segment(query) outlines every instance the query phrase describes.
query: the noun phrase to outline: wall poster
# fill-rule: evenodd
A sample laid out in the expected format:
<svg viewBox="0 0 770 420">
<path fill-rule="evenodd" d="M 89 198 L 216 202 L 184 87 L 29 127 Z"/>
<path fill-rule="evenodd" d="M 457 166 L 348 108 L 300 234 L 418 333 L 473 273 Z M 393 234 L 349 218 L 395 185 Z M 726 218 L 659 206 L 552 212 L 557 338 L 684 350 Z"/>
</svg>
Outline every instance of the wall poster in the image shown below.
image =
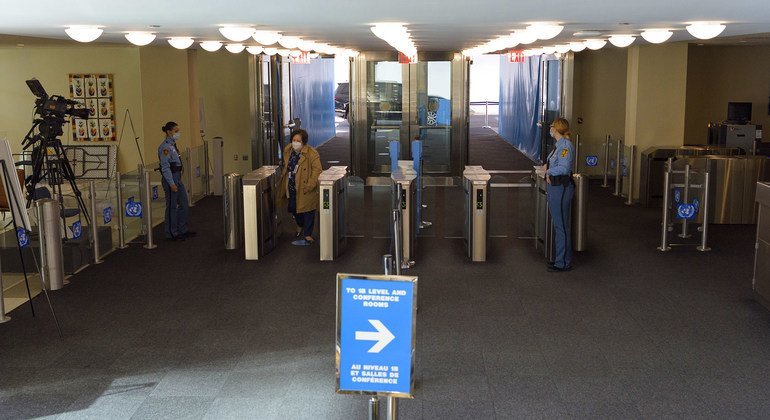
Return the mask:
<svg viewBox="0 0 770 420">
<path fill-rule="evenodd" d="M 71 99 L 79 102 L 89 109 L 90 118 L 86 120 L 73 118 L 71 122 L 72 128 L 72 140 L 77 141 L 90 141 L 95 142 L 116 140 L 115 127 L 113 74 L 69 74 Z"/>
</svg>

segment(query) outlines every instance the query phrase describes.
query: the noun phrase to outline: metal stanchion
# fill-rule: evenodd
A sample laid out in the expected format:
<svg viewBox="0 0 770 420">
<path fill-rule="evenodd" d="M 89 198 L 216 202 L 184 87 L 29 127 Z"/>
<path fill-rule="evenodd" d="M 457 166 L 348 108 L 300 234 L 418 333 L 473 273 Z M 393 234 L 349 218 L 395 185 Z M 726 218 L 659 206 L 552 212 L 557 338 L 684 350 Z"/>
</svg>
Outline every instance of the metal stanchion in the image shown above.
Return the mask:
<svg viewBox="0 0 770 420">
<path fill-rule="evenodd" d="M 661 244 L 657 249 L 660 251 L 668 251 L 671 249 L 668 245 L 668 226 L 669 222 L 668 217 L 670 190 L 670 174 L 672 162 L 670 158 L 664 176 L 664 183 L 662 229 Z"/>
<path fill-rule="evenodd" d="M 682 202 L 689 203 L 690 187 L 690 165 L 686 163 L 685 168 L 685 172 L 684 189 L 683 193 Z M 688 238 L 691 236 L 688 232 L 688 219 L 682 217 L 682 231 L 678 236 L 681 238 Z"/>
<path fill-rule="evenodd" d="M 487 99 L 485 102 L 485 123 L 483 127 L 482 128 L 492 129 L 491 128 L 490 124 L 489 126 L 488 117 L 488 107 L 489 103 Z"/>
<path fill-rule="evenodd" d="M 186 171 L 188 180 L 187 185 L 187 195 L 188 199 L 189 207 L 194 207 L 193 196 L 194 195 L 193 182 L 192 157 L 191 150 L 189 147 L 186 149 L 187 153 L 187 160 Z"/>
<path fill-rule="evenodd" d="M 616 151 L 615 170 L 615 190 L 613 194 L 615 196 L 621 196 L 622 178 L 622 167 L 621 163 L 623 148 L 623 144 L 622 140 L 617 140 L 616 145 L 617 153 Z"/>
<path fill-rule="evenodd" d="M 118 171 L 116 175 L 117 208 L 115 209 L 118 215 L 118 233 L 119 243 L 118 248 L 123 249 L 127 248 L 125 237 L 125 231 L 124 208 L 121 175 Z"/>
<path fill-rule="evenodd" d="M 604 161 L 603 180 L 602 187 L 607 189 L 608 185 L 609 157 L 609 147 L 611 139 L 611 135 L 607 135 L 605 140 L 604 147 Z"/>
<path fill-rule="evenodd" d="M 579 173 L 580 171 L 579 164 L 580 166 L 580 136 L 578 133 L 575 137 L 574 147 L 575 151 L 575 159 L 573 159 L 573 173 Z"/>
<path fill-rule="evenodd" d="M 40 199 L 35 201 L 35 205 L 37 209 L 40 244 L 41 265 L 40 270 L 45 287 L 49 290 L 59 290 L 65 285 L 64 274 L 61 222 L 60 215 L 61 209 L 58 201 L 51 199 Z"/>
<path fill-rule="evenodd" d="M 393 256 L 390 254 L 385 254 L 383 257 L 384 274 L 387 275 L 391 275 L 393 270 Z"/>
<path fill-rule="evenodd" d="M 704 193 L 704 199 L 702 204 L 703 208 L 703 216 L 701 244 L 696 249 L 703 252 L 712 250 L 707 246 L 707 242 L 709 219 L 709 196 L 710 176 L 709 172 L 705 172 L 703 186 L 702 186 Z"/>
<path fill-rule="evenodd" d="M 396 275 L 400 275 L 403 262 L 402 255 L 402 236 L 401 221 L 402 215 L 400 209 L 394 209 L 392 212 L 392 221 L 394 232 L 394 239 L 395 269 Z"/>
<path fill-rule="evenodd" d="M 630 159 L 628 163 L 628 189 L 626 205 L 633 205 L 633 197 L 635 177 L 634 171 L 635 169 L 635 163 L 636 145 L 630 145 Z"/>
<path fill-rule="evenodd" d="M 94 264 L 100 264 L 104 261 L 100 259 L 99 246 L 97 214 L 96 193 L 95 181 L 91 180 L 89 182 L 89 187 L 91 219 L 91 240 L 93 252 Z"/>
<path fill-rule="evenodd" d="M 388 420 L 395 420 L 397 417 L 397 399 L 393 397 L 385 397 L 386 412 L 385 419 Z"/>
<path fill-rule="evenodd" d="M 204 185 L 205 187 L 204 192 L 206 196 L 211 195 L 210 181 L 209 166 L 209 161 L 208 142 L 204 140 L 203 151 L 204 149 L 204 172 L 205 178 Z"/>
<path fill-rule="evenodd" d="M 369 399 L 369 417 L 368 415 L 369 420 L 379 420 L 379 398 L 376 396 L 374 396 Z"/>
<path fill-rule="evenodd" d="M 7 316 L 5 311 L 3 291 L 2 269 L 0 267 L 0 323 L 4 323 L 10 321 L 11 317 Z"/>
<path fill-rule="evenodd" d="M 143 248 L 152 249 L 156 248 L 153 239 L 152 200 L 150 181 L 150 174 L 148 171 L 144 171 L 144 191 L 143 189 L 144 196 L 142 200 L 144 205 L 142 211 L 146 218 L 146 235 L 147 241 Z"/>
</svg>

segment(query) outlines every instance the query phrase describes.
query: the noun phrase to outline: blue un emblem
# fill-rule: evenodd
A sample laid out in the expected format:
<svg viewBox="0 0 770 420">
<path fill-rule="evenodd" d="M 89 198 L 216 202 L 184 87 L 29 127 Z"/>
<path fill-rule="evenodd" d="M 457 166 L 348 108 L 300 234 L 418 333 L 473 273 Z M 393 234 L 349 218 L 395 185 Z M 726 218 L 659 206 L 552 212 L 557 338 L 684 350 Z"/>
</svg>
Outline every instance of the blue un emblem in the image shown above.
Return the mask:
<svg viewBox="0 0 770 420">
<path fill-rule="evenodd" d="M 141 202 L 133 201 L 133 197 L 126 202 L 125 209 L 125 215 L 128 217 L 142 217 L 142 206 Z"/>
<path fill-rule="evenodd" d="M 677 210 L 677 218 L 690 220 L 695 218 L 697 212 L 695 205 L 685 203 L 678 205 Z"/>
<path fill-rule="evenodd" d="M 80 221 L 76 221 L 71 225 L 72 235 L 73 233 L 73 238 L 76 239 L 80 238 L 82 235 L 82 226 Z"/>
<path fill-rule="evenodd" d="M 681 201 L 681 190 L 677 188 L 678 189 L 674 189 L 674 202 L 676 203 L 680 203 Z"/>
<path fill-rule="evenodd" d="M 103 211 L 103 216 L 104 224 L 108 224 L 111 222 L 112 218 L 112 208 L 110 207 L 106 207 Z"/>
<path fill-rule="evenodd" d="M 23 227 L 19 227 L 18 229 L 17 227 L 17 236 L 18 242 L 20 247 L 23 248 L 29 245 L 29 236 L 27 232 Z"/>
<path fill-rule="evenodd" d="M 594 167 L 598 165 L 598 156 L 594 155 L 588 155 L 590 156 L 586 156 L 585 161 L 587 166 L 592 167 Z"/>
</svg>

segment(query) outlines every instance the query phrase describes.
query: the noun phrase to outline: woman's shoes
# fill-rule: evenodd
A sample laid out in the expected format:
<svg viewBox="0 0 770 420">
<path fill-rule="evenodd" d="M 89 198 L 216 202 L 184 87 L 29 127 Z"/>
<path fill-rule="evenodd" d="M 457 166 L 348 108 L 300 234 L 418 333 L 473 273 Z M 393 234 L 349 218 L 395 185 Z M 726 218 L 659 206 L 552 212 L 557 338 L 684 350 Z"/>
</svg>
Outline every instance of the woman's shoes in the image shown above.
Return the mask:
<svg viewBox="0 0 770 420">
<path fill-rule="evenodd" d="M 299 246 L 307 246 L 311 245 L 316 241 L 311 237 L 305 237 L 307 238 L 300 239 L 293 241 L 292 240 L 292 245 Z"/>
</svg>

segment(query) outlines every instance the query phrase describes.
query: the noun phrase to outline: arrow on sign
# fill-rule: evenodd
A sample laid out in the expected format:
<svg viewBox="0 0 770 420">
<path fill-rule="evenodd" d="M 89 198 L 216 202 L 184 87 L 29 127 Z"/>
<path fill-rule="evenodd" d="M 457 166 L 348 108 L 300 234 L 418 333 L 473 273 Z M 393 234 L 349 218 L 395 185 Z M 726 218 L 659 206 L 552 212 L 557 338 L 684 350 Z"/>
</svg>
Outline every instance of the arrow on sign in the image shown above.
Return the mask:
<svg viewBox="0 0 770 420">
<path fill-rule="evenodd" d="M 377 330 L 376 332 L 366 331 L 355 331 L 355 339 L 365 341 L 378 341 L 375 345 L 368 350 L 368 353 L 378 353 L 386 347 L 395 337 L 384 325 L 380 320 L 371 320 L 370 318 L 369 323 Z"/>
</svg>

